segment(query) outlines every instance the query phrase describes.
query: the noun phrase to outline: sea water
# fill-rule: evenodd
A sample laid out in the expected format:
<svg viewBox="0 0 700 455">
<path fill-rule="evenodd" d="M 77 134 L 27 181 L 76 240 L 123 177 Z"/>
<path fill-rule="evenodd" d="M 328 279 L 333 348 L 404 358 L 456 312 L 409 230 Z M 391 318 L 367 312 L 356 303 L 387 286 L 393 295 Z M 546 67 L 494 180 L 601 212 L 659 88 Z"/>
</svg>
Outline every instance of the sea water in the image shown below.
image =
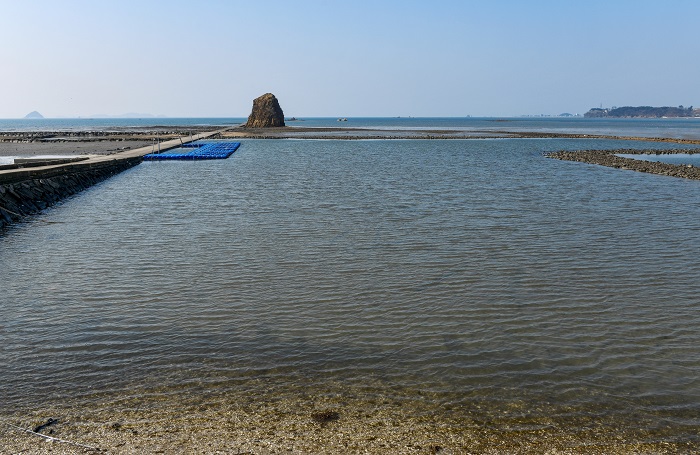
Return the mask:
<svg viewBox="0 0 700 455">
<path fill-rule="evenodd" d="M 184 395 L 197 396 L 305 394 L 315 390 L 360 394 L 406 405 L 402 412 L 436 418 L 447 413 L 457 419 L 478 414 L 481 422 L 528 418 L 577 431 L 595 421 L 654 435 L 652 439 L 697 441 L 700 424 L 700 216 L 700 182 L 549 159 L 541 155 L 548 150 L 618 148 L 620 141 L 495 139 L 434 141 L 417 140 L 363 141 L 244 140 L 234 157 L 223 161 L 142 163 L 6 230 L 0 238 L 0 378 L 3 412 L 24 412 L 74 402 L 96 406 L 119 397 L 163 396 L 175 408 Z M 625 147 L 647 148 L 648 144 L 630 142 Z"/>
</svg>

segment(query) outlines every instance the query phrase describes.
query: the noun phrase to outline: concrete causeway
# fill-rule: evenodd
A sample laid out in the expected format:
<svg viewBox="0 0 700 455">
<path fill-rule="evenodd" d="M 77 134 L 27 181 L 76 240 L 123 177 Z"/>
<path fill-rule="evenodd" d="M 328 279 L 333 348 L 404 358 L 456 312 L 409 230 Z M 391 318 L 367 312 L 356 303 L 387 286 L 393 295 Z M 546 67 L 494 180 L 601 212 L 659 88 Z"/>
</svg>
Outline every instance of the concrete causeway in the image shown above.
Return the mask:
<svg viewBox="0 0 700 455">
<path fill-rule="evenodd" d="M 152 145 L 111 155 L 94 155 L 78 160 L 60 160 L 56 162 L 27 167 L 0 170 L 0 229 L 18 221 L 27 216 L 36 214 L 64 198 L 77 193 L 99 182 L 141 163 L 144 156 L 154 151 L 155 147 Z M 211 137 L 226 130 L 227 128 L 166 141 L 159 144 L 160 152 L 175 148 L 184 144 Z"/>
<path fill-rule="evenodd" d="M 46 176 L 54 176 L 63 171 L 69 172 L 73 169 L 89 167 L 99 167 L 109 164 L 115 164 L 120 161 L 131 162 L 135 160 L 141 160 L 142 157 L 159 149 L 152 146 L 147 146 L 136 149 L 117 153 L 110 155 L 91 155 L 85 160 L 56 164 L 48 164 L 44 166 L 30 167 L 15 169 L 0 170 L 0 184 L 14 182 Z M 166 141 L 160 143 L 160 151 L 168 150 L 179 147 L 183 144 L 192 142 L 210 137 L 220 133 L 227 129 L 221 129 L 215 131 L 202 133 L 181 138 Z"/>
</svg>

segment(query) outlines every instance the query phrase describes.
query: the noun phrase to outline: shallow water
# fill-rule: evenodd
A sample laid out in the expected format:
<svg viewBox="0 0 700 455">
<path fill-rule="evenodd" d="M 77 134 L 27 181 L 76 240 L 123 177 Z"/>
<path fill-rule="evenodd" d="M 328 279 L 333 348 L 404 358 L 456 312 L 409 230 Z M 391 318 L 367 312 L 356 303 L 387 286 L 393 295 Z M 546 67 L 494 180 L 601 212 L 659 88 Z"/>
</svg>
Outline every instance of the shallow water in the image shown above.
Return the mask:
<svg viewBox="0 0 700 455">
<path fill-rule="evenodd" d="M 621 430 L 649 431 L 658 440 L 697 441 L 700 424 L 700 311 L 700 218 L 700 183 L 543 158 L 542 151 L 619 148 L 619 141 L 501 139 L 458 141 L 345 141 L 245 140 L 232 158 L 223 161 L 142 163 L 3 233 L 0 239 L 0 327 L 2 402 L 6 412 L 71 402 L 95 403 L 148 394 L 176 404 L 183 394 L 212 397 L 228 393 L 300 395 L 316 389 L 406 402 L 413 415 L 448 413 L 454 418 L 477 413 L 481 419 L 527 416 L 534 422 L 547 417 L 581 429 L 593 420 L 611 419 Z"/>
</svg>

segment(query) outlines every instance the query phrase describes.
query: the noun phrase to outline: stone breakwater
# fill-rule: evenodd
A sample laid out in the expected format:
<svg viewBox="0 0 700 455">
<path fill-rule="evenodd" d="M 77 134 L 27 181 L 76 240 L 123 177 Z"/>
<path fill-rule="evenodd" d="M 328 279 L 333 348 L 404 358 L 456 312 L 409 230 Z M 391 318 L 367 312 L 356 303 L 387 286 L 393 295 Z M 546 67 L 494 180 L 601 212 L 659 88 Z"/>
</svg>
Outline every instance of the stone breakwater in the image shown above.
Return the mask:
<svg viewBox="0 0 700 455">
<path fill-rule="evenodd" d="M 58 166 L 39 169 L 26 169 L 8 174 L 0 175 L 0 229 L 20 220 L 26 216 L 35 214 L 65 198 L 81 191 L 97 183 L 138 164 L 143 160 L 140 156 L 134 158 L 114 160 L 96 163 L 72 163 L 68 166 Z"/>
<path fill-rule="evenodd" d="M 56 160 L 41 167 L 31 167 L 32 162 L 20 162 L 20 166 L 12 165 L 10 169 L 0 169 L 0 229 L 29 215 L 35 214 L 64 198 L 83 190 L 103 180 L 141 163 L 144 156 L 152 151 L 152 146 L 145 146 L 133 150 L 121 151 L 118 157 L 96 156 L 78 160 L 69 159 L 68 163 L 59 164 L 61 160 Z M 194 134 L 187 137 L 179 137 L 158 143 L 160 150 L 165 151 L 190 142 L 208 138 L 220 132 L 220 130 Z"/>
<path fill-rule="evenodd" d="M 651 155 L 678 154 L 691 154 L 700 153 L 700 149 L 689 150 L 685 149 L 657 150 L 617 149 L 615 150 L 598 150 L 564 151 L 554 152 L 545 154 L 546 157 L 562 160 L 581 162 L 600 165 L 614 168 L 682 178 L 700 180 L 700 168 L 688 164 L 678 165 L 659 162 L 655 162 L 617 156 L 618 154 Z"/>
<path fill-rule="evenodd" d="M 10 143 L 69 142 L 86 142 L 123 141 L 151 139 L 157 138 L 162 141 L 188 137 L 192 134 L 208 133 L 213 127 L 192 125 L 185 127 L 156 126 L 146 127 L 117 127 L 107 130 L 67 131 L 0 131 L 0 142 Z"/>
</svg>

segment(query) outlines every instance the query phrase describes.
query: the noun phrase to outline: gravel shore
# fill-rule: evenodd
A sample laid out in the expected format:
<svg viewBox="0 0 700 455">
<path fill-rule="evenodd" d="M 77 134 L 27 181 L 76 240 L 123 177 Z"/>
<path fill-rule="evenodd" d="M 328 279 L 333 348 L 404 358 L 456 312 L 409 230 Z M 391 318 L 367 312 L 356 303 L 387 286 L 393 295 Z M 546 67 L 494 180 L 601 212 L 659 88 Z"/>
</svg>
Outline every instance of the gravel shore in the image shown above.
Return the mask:
<svg viewBox="0 0 700 455">
<path fill-rule="evenodd" d="M 194 395 L 183 390 L 180 396 L 127 397 L 89 404 L 42 406 L 39 411 L 4 413 L 0 417 L 0 453 L 58 454 L 107 453 L 111 454 L 190 453 L 213 454 L 474 454 L 662 454 L 697 453 L 700 447 L 697 442 L 664 439 L 664 435 L 616 427 L 614 419 L 591 416 L 586 422 L 564 416 L 529 416 L 531 409 L 512 409 L 506 413 L 487 415 L 479 412 L 475 402 L 473 409 L 441 410 L 431 404 L 429 396 L 392 399 L 358 394 L 299 393 L 294 396 L 270 393 L 223 396 L 210 396 L 205 390 Z M 49 439 L 23 430 L 32 430 L 54 439 Z"/>
</svg>

